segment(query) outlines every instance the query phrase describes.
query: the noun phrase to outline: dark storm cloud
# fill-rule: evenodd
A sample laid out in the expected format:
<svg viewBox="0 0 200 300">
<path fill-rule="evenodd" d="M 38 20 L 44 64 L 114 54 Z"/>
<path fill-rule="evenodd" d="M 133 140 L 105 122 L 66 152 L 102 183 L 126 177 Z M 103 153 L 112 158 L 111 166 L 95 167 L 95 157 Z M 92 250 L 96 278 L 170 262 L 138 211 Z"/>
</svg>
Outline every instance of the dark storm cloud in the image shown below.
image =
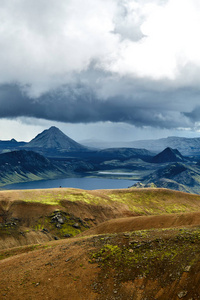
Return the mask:
<svg viewBox="0 0 200 300">
<path fill-rule="evenodd" d="M 199 34 L 200 18 L 200 6 L 198 1 L 150 0 L 124 0 L 120 1 L 112 0 L 62 0 L 58 1 L 52 0 L 21 0 L 17 1 L 7 0 L 0 0 L 1 7 L 0 14 L 0 85 L 0 118 L 31 117 L 64 122 L 77 123 L 88 123 L 104 121 L 129 123 L 139 127 L 149 126 L 163 128 L 190 128 L 195 127 L 198 120 L 198 110 L 193 110 L 199 105 L 199 94 L 200 62 L 199 58 L 200 44 L 197 39 Z"/>
<path fill-rule="evenodd" d="M 64 122 L 75 123 L 88 123 L 101 121 L 122 122 L 132 124 L 139 127 L 148 126 L 164 128 L 171 128 L 184 127 L 188 121 L 186 115 L 180 113 L 174 106 L 174 100 L 178 96 L 173 92 L 174 98 L 168 99 L 172 97 L 172 93 L 167 92 L 165 93 L 149 91 L 133 89 L 131 95 L 130 89 L 126 95 L 121 94 L 116 96 L 109 97 L 105 99 L 99 99 L 99 97 L 92 88 L 78 84 L 72 87 L 66 86 L 43 95 L 36 99 L 28 97 L 17 85 L 2 85 L 0 88 L 0 118 L 32 117 Z M 160 103 L 160 96 L 164 105 L 156 105 Z M 181 91 L 179 91 L 179 96 L 181 95 Z"/>
<path fill-rule="evenodd" d="M 193 122 L 200 122 L 200 106 L 198 106 L 190 112 L 185 113 L 183 114 L 191 120 L 191 122 L 195 123 Z"/>
</svg>

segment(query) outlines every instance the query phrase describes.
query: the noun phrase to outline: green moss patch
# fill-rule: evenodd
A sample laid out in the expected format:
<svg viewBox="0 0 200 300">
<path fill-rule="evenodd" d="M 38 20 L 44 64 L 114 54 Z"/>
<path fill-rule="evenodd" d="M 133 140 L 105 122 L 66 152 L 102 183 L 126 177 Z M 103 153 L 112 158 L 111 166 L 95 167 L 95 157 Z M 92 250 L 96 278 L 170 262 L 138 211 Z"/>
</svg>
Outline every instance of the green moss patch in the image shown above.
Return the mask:
<svg viewBox="0 0 200 300">
<path fill-rule="evenodd" d="M 200 259 L 200 228 L 196 229 L 162 230 L 137 231 L 133 233 L 128 233 L 117 235 L 113 235 L 101 237 L 101 244 L 97 251 L 90 253 L 90 262 L 93 263 L 98 264 L 101 270 L 99 274 L 99 278 L 98 282 L 112 277 L 119 287 L 122 282 L 132 282 L 140 278 L 147 278 L 158 282 L 162 286 L 172 283 L 174 280 L 178 280 L 182 276 L 183 272 L 192 272 L 194 264 L 198 263 Z"/>
<path fill-rule="evenodd" d="M 46 217 L 40 218 L 37 222 L 34 227 L 35 230 L 43 231 L 44 233 L 48 233 L 48 232 L 55 236 L 59 238 L 67 238 L 75 236 L 89 228 L 89 227 L 88 223 L 79 218 L 78 218 L 71 214 L 69 214 L 60 210 L 55 210 L 52 214 Z"/>
</svg>

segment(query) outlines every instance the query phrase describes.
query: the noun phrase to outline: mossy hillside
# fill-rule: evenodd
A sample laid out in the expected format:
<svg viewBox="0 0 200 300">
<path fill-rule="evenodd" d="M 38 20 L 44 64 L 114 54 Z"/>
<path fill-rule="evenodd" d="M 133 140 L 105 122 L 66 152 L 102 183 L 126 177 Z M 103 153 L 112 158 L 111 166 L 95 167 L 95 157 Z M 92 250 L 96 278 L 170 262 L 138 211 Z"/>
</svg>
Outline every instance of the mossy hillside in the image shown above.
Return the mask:
<svg viewBox="0 0 200 300">
<path fill-rule="evenodd" d="M 87 222 L 82 220 L 81 219 L 74 216 L 65 212 L 59 210 L 55 210 L 51 215 L 44 217 L 39 218 L 36 223 L 33 227 L 34 230 L 39 231 L 43 231 L 44 233 L 49 232 L 54 236 L 60 238 L 68 237 L 73 237 L 86 230 L 90 228 Z"/>
<path fill-rule="evenodd" d="M 139 214 L 153 214 L 172 213 L 183 212 L 196 211 L 197 207 L 199 208 L 199 198 L 194 196 L 190 198 L 189 195 L 183 193 L 178 194 L 175 192 L 169 190 L 153 189 L 147 189 L 143 191 L 141 190 L 136 190 L 133 192 L 132 190 L 128 191 L 116 193 L 114 192 L 109 194 L 110 200 L 128 205 L 129 209 L 138 213 Z M 193 208 L 193 199 L 195 203 L 195 208 Z M 191 198 L 192 202 L 189 202 Z"/>
<path fill-rule="evenodd" d="M 184 272 L 193 272 L 200 259 L 200 228 L 194 229 L 184 229 L 137 231 L 132 233 L 128 233 L 117 235 L 101 236 L 101 245 L 99 245 L 98 249 L 90 253 L 89 263 L 99 264 L 98 265 L 100 269 L 98 282 L 95 290 L 98 292 L 98 287 L 100 288 L 103 280 L 105 288 L 107 286 L 106 281 L 112 280 L 119 289 L 123 282 L 133 282 L 140 279 L 147 280 L 152 280 L 159 283 L 160 286 L 170 285 L 175 281 L 179 281 Z"/>
<path fill-rule="evenodd" d="M 200 210 L 200 196 L 163 189 L 138 189 L 108 190 L 88 191 L 69 188 L 57 188 L 59 189 L 35 190 L 7 191 L 0 192 L 0 199 L 7 198 L 14 200 L 22 200 L 27 202 L 40 203 L 51 205 L 57 205 L 62 206 L 64 201 L 77 202 L 82 202 L 88 204 L 106 206 L 111 206 L 120 204 L 125 205 L 129 210 L 143 215 L 154 214 L 176 213 L 179 212 L 192 212 Z"/>
<path fill-rule="evenodd" d="M 68 200 L 66 201 L 76 202 L 80 201 L 88 204 L 92 203 L 94 204 L 98 204 L 102 202 L 104 198 L 96 196 L 95 196 L 86 191 L 81 190 L 77 189 L 72 189 L 70 188 L 66 189 L 60 188 L 56 188 L 58 189 L 29 190 L 7 191 L 1 191 L 0 194 L 0 198 L 11 198 L 9 199 L 15 198 L 12 200 L 21 200 L 26 202 L 39 203 L 50 205 L 62 205 L 62 201 Z"/>
</svg>

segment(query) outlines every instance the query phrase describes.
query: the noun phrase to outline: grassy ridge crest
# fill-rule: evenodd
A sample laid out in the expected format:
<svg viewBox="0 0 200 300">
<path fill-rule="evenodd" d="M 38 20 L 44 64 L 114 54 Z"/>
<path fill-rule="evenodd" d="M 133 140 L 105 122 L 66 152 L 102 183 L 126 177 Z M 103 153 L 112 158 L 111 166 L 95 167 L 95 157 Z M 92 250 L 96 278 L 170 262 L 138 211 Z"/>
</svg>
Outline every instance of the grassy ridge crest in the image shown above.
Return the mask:
<svg viewBox="0 0 200 300">
<path fill-rule="evenodd" d="M 90 191 L 71 188 L 58 188 L 57 189 L 31 190 L 0 191 L 0 201 L 5 199 L 13 201 L 19 200 L 31 203 L 39 203 L 49 205 L 57 205 L 62 206 L 65 201 L 76 202 L 82 202 L 89 205 L 112 206 L 120 205 L 126 207 L 127 209 L 140 215 L 150 215 L 152 214 L 157 215 L 169 213 L 190 212 L 198 211 L 200 208 L 200 195 L 191 194 L 165 189 L 156 189 L 152 188 L 144 189 L 132 189 L 110 190 L 94 190 Z"/>
</svg>

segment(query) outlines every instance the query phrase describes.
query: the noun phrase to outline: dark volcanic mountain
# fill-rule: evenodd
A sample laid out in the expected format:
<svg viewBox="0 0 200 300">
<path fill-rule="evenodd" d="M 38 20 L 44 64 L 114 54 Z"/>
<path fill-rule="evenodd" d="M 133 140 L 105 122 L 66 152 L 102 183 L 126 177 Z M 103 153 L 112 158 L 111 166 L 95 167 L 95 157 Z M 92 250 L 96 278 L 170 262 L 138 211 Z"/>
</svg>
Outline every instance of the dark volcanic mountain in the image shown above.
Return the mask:
<svg viewBox="0 0 200 300">
<path fill-rule="evenodd" d="M 33 139 L 28 143 L 26 144 L 26 148 L 36 148 L 53 149 L 64 150 L 69 152 L 78 151 L 83 151 L 87 149 L 87 148 L 76 142 L 70 138 L 57 128 L 53 126 L 47 130 L 44 130 L 43 132 L 39 134 Z"/>
<path fill-rule="evenodd" d="M 19 151 L 14 151 L 2 154 L 0 154 L 0 185 L 2 185 L 19 182 L 46 179 L 51 179 L 65 176 L 67 173 L 66 171 L 48 160 L 48 159 L 37 153 L 32 151 L 21 150 Z"/>
<path fill-rule="evenodd" d="M 163 150 L 163 151 L 152 158 L 152 163 L 159 163 L 176 162 L 180 162 L 185 160 L 183 156 L 181 154 L 177 149 L 173 149 L 169 147 Z"/>
<path fill-rule="evenodd" d="M 200 194 L 200 184 L 199 186 L 200 178 L 200 169 L 198 166 L 192 165 L 194 166 L 189 166 L 180 162 L 175 162 L 177 163 L 170 164 L 152 173 L 146 177 L 142 183 L 145 186 L 151 186 L 151 184 L 153 184 L 157 187 L 167 188 L 187 192 Z"/>
</svg>

